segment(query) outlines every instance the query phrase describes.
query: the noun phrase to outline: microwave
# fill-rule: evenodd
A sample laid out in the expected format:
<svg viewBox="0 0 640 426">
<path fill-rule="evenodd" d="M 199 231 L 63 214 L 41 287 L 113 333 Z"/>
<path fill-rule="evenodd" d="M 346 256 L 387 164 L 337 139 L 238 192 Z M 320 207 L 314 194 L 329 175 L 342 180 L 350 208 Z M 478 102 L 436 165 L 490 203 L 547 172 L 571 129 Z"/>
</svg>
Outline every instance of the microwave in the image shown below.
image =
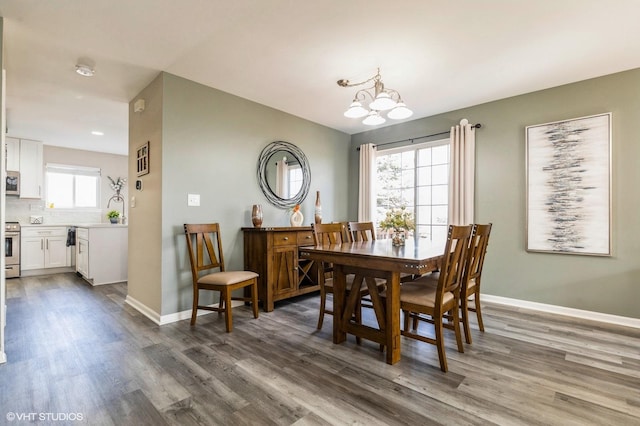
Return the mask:
<svg viewBox="0 0 640 426">
<path fill-rule="evenodd" d="M 20 195 L 20 173 L 15 171 L 6 171 L 6 178 L 5 185 L 6 195 Z"/>
</svg>

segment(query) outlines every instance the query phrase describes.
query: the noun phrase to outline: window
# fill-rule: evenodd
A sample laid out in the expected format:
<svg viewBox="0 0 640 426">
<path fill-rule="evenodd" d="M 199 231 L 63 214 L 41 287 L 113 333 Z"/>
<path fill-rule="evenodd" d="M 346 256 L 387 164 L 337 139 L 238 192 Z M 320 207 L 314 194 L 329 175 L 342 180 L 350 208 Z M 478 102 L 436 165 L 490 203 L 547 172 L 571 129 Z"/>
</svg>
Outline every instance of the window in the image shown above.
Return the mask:
<svg viewBox="0 0 640 426">
<path fill-rule="evenodd" d="M 377 159 L 376 221 L 380 222 L 385 216 L 387 210 L 404 206 L 414 214 L 416 225 L 416 237 L 434 240 L 446 240 L 448 217 L 449 146 L 449 139 L 422 144 L 410 146 L 378 152 Z"/>
<path fill-rule="evenodd" d="M 56 164 L 46 164 L 46 205 L 51 208 L 92 209 L 98 208 L 100 176 L 100 169 L 96 168 L 66 165 Z"/>
<path fill-rule="evenodd" d="M 302 187 L 303 181 L 303 175 L 301 166 L 297 163 L 288 167 L 288 171 L 289 175 L 288 180 L 289 184 L 288 193 L 288 198 L 292 198 L 299 193 Z"/>
</svg>

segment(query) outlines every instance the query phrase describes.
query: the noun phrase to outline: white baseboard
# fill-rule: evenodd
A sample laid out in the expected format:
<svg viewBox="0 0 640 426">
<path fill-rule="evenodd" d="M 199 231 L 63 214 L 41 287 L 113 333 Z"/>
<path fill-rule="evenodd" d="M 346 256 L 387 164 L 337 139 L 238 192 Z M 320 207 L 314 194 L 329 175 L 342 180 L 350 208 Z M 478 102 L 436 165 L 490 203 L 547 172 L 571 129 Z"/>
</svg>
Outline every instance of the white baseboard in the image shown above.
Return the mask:
<svg viewBox="0 0 640 426">
<path fill-rule="evenodd" d="M 127 295 L 125 299 L 125 303 L 129 305 L 142 314 L 158 325 L 161 325 L 160 321 L 161 319 L 161 315 L 129 295 Z"/>
<path fill-rule="evenodd" d="M 127 295 L 124 302 L 129 305 L 158 325 L 163 325 L 191 318 L 191 309 L 186 310 L 170 314 L 161 315 L 155 311 L 129 295 Z M 197 315 L 200 316 L 215 313 L 212 311 L 200 310 Z M 232 307 L 240 306 L 243 305 L 243 301 L 232 301 Z M 210 307 L 217 307 L 219 304 L 211 304 Z"/>
<path fill-rule="evenodd" d="M 590 320 L 636 328 L 640 328 L 640 319 L 620 316 L 578 309 L 540 303 L 491 295 L 481 294 L 481 301 L 483 301 L 522 308 L 568 316 L 578 318 Z"/>
</svg>

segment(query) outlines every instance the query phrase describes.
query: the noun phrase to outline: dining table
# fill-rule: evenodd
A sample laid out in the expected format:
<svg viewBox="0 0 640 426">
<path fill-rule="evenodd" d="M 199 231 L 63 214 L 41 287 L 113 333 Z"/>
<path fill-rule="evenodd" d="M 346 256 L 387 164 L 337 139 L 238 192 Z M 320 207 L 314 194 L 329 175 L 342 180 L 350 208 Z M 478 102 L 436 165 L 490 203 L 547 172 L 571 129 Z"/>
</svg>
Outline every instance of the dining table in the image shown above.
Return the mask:
<svg viewBox="0 0 640 426">
<path fill-rule="evenodd" d="M 386 363 L 396 364 L 401 359 L 400 301 L 401 275 L 421 275 L 437 270 L 444 254 L 445 241 L 435 242 L 421 238 L 407 238 L 404 245 L 399 246 L 393 245 L 391 239 L 380 239 L 376 240 L 300 247 L 299 252 L 300 257 L 315 261 L 333 264 L 333 284 L 334 288 L 333 305 L 334 316 L 333 325 L 333 343 L 338 344 L 344 342 L 348 333 L 383 345 L 386 350 Z M 378 327 L 368 324 L 359 323 L 353 320 L 355 311 L 358 307 L 360 294 L 358 291 L 346 292 L 347 275 L 354 274 L 353 289 L 364 281 L 369 291 Z M 381 297 L 378 284 L 379 278 L 386 281 L 385 296 Z"/>
</svg>

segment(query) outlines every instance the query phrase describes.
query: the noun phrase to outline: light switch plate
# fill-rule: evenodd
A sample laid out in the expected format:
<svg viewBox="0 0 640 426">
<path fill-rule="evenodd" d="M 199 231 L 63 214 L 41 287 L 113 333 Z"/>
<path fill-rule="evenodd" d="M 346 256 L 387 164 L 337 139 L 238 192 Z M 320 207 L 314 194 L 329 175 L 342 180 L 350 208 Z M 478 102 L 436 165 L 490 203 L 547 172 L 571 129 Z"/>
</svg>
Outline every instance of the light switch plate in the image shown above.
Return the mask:
<svg viewBox="0 0 640 426">
<path fill-rule="evenodd" d="M 188 206 L 200 206 L 200 195 L 198 194 L 188 194 Z"/>
</svg>

